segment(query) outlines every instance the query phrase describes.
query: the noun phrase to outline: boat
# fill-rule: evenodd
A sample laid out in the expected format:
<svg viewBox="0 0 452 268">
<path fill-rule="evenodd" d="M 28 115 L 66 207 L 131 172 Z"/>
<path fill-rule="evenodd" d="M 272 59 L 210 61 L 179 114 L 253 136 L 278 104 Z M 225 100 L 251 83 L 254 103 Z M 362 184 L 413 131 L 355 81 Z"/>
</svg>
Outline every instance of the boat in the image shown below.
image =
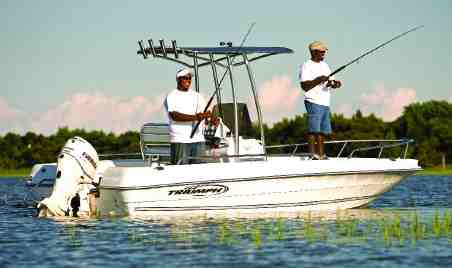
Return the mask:
<svg viewBox="0 0 452 268">
<path fill-rule="evenodd" d="M 169 136 L 167 123 L 146 123 L 140 130 L 141 159 L 133 161 L 113 160 L 100 160 L 96 150 L 83 138 L 75 137 L 68 140 L 58 157 L 56 181 L 51 196 L 40 202 L 38 208 L 40 216 L 71 216 L 84 214 L 102 216 L 157 217 L 178 215 L 237 216 L 259 213 L 290 213 L 300 211 L 328 211 L 364 207 L 407 177 L 422 169 L 416 159 L 406 159 L 408 147 L 414 141 L 407 139 L 395 140 L 331 141 L 326 144 L 338 146 L 337 150 L 325 160 L 314 160 L 310 154 L 303 151 L 307 144 L 266 145 L 262 114 L 252 66 L 257 61 L 276 55 L 293 53 L 292 49 L 281 47 L 255 47 L 224 45 L 213 47 L 178 47 L 175 40 L 167 47 L 162 39 L 157 47 L 151 38 L 147 43 L 140 41 L 137 53 L 145 59 L 158 59 L 170 61 L 194 69 L 195 90 L 199 92 L 200 68 L 207 68 L 211 70 L 213 84 L 215 91 L 211 99 L 216 98 L 216 104 L 213 110 L 222 119 L 219 126 L 208 125 L 204 132 L 208 146 L 204 156 L 200 158 L 197 164 L 184 164 L 186 159 L 174 165 L 169 164 Z M 253 98 L 257 117 L 258 137 L 244 137 L 248 123 L 246 105 L 239 101 L 238 86 L 233 75 L 243 67 L 246 71 L 250 91 Z M 229 80 L 232 102 L 226 103 L 222 101 L 223 81 L 226 76 Z M 397 157 L 383 157 L 383 152 L 399 147 L 400 151 Z M 220 80 L 218 68 L 224 68 L 224 73 Z M 370 152 L 375 152 L 375 156 L 369 158 Z"/>
<path fill-rule="evenodd" d="M 29 176 L 25 177 L 25 186 L 27 190 L 27 195 L 32 202 L 42 200 L 42 199 L 51 195 L 56 175 L 57 165 L 56 163 L 42 163 L 38 164 L 34 164 L 30 172 Z"/>
</svg>

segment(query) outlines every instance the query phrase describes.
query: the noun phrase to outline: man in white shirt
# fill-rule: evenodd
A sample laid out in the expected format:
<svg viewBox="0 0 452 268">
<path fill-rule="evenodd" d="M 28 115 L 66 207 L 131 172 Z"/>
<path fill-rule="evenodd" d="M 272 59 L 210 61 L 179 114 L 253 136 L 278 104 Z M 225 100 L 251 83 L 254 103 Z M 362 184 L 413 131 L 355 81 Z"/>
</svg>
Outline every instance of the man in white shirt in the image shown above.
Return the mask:
<svg viewBox="0 0 452 268">
<path fill-rule="evenodd" d="M 179 160 L 184 159 L 182 163 L 199 163 L 198 159 L 194 158 L 201 156 L 205 148 L 205 140 L 202 132 L 203 126 L 203 122 L 194 134 L 192 138 L 190 138 L 191 133 L 197 121 L 201 121 L 213 117 L 209 111 L 205 113 L 203 111 L 206 105 L 204 98 L 197 92 L 190 89 L 192 74 L 191 69 L 181 69 L 176 74 L 177 88 L 170 92 L 165 99 L 164 105 L 168 115 L 171 147 L 171 164 L 178 164 Z"/>
<path fill-rule="evenodd" d="M 326 159 L 324 147 L 325 136 L 329 135 L 332 133 L 330 119 L 330 88 L 341 88 L 341 82 L 329 76 L 331 71 L 328 65 L 324 60 L 327 49 L 326 45 L 318 40 L 308 45 L 311 56 L 311 59 L 304 63 L 301 67 L 299 74 L 299 78 L 301 87 L 305 92 L 305 105 L 308 115 L 308 137 L 309 151 L 312 155 L 313 159 Z"/>
</svg>

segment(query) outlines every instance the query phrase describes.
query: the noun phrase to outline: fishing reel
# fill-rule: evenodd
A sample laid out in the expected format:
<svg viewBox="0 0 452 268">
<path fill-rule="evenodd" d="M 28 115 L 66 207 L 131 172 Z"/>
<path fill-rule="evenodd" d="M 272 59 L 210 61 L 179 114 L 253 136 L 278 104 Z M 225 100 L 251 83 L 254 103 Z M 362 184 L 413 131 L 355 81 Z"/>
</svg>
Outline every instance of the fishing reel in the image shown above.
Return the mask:
<svg viewBox="0 0 452 268">
<path fill-rule="evenodd" d="M 204 138 L 205 136 L 206 145 L 210 147 L 211 148 L 217 148 L 221 147 L 224 143 L 225 138 L 230 136 L 231 134 L 229 128 L 225 125 L 221 119 L 222 118 L 218 118 L 212 119 L 213 118 L 209 118 L 205 120 L 205 126 L 203 132 Z"/>
<path fill-rule="evenodd" d="M 209 117 L 210 118 L 205 119 L 204 123 L 205 125 L 203 132 L 204 137 L 206 141 L 206 145 L 207 145 L 212 148 L 218 148 L 221 139 L 220 138 L 215 136 L 216 133 L 218 128 L 219 122 L 213 122 L 216 121 Z"/>
</svg>

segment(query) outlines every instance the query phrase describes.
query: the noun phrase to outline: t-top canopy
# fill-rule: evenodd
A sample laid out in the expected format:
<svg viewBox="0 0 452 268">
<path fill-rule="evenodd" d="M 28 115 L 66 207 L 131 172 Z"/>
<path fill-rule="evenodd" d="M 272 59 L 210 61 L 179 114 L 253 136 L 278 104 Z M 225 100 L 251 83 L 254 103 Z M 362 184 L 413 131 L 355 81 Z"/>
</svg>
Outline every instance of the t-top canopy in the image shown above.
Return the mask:
<svg viewBox="0 0 452 268">
<path fill-rule="evenodd" d="M 209 54 L 225 54 L 223 55 L 232 54 L 243 54 L 264 53 L 280 54 L 287 53 L 293 53 L 293 50 L 283 47 L 180 47 L 179 50 L 190 53 Z"/>
<path fill-rule="evenodd" d="M 164 40 L 159 40 L 159 46 L 155 46 L 153 40 L 149 39 L 145 45 L 143 40 L 138 41 L 139 47 L 137 54 L 142 55 L 145 59 L 149 56 L 164 58 L 182 63 L 179 59 L 180 54 L 186 56 L 193 58 L 197 58 L 201 60 L 205 60 L 202 55 L 219 56 L 220 54 L 220 59 L 215 59 L 216 63 L 220 62 L 230 56 L 246 55 L 255 54 L 248 61 L 252 61 L 273 55 L 293 53 L 293 50 L 285 47 L 272 47 L 238 46 L 233 46 L 229 42 L 227 46 L 209 47 L 178 47 L 175 40 L 171 40 L 171 46 L 166 46 Z M 233 65 L 239 65 L 244 63 L 237 63 Z M 172 54 L 172 57 L 168 56 Z"/>
</svg>

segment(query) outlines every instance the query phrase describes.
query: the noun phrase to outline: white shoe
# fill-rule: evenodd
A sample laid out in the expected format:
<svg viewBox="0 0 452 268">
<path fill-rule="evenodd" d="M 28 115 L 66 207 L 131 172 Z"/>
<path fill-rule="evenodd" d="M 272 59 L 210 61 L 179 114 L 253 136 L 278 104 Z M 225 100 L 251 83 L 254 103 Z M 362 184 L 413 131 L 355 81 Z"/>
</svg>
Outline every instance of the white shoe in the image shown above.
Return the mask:
<svg viewBox="0 0 452 268">
<path fill-rule="evenodd" d="M 321 160 L 322 158 L 317 154 L 312 154 L 310 158 L 312 160 Z"/>
</svg>

